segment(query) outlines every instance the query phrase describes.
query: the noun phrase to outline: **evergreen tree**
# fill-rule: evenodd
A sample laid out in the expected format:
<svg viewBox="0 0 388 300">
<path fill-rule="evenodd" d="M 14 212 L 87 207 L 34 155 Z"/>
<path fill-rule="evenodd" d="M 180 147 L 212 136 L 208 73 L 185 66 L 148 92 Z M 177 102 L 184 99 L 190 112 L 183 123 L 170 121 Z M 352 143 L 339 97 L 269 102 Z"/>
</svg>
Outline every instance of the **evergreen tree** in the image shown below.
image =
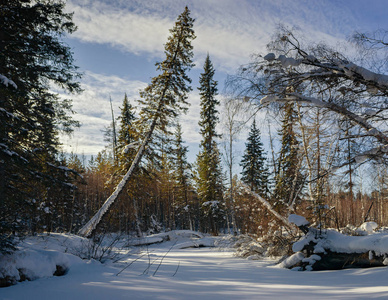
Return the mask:
<svg viewBox="0 0 388 300">
<path fill-rule="evenodd" d="M 51 204 L 68 198 L 72 191 L 70 175 L 61 166 L 58 157 L 58 134 L 61 129 L 69 133 L 76 124 L 71 118 L 71 101 L 61 99 L 52 92 L 52 83 L 73 93 L 81 90 L 76 80 L 79 75 L 73 63 L 72 51 L 60 39 L 66 33 L 72 33 L 76 28 L 72 20 L 72 14 L 64 12 L 64 1 L 5 0 L 0 2 L 0 176 L 1 180 L 0 187 L 0 237 L 7 236 L 10 232 L 35 231 L 42 222 L 37 213 L 38 207 L 48 213 Z M 0 239 L 0 251 L 4 248 Z"/>
<path fill-rule="evenodd" d="M 184 11 L 178 18 L 174 26 L 170 31 L 170 35 L 165 46 L 165 51 L 166 57 L 164 61 L 156 63 L 156 69 L 162 73 L 151 80 L 151 84 L 140 93 L 141 98 L 138 102 L 146 107 L 139 112 L 141 117 L 140 122 L 143 123 L 151 122 L 151 129 L 157 128 L 159 130 L 166 131 L 171 120 L 177 117 L 181 111 L 186 112 L 188 103 L 187 100 L 187 93 L 191 91 L 190 85 L 191 80 L 186 73 L 195 65 L 192 62 L 193 55 L 191 42 L 195 37 L 194 32 L 192 29 L 194 20 L 190 16 L 190 10 L 186 7 Z"/>
<path fill-rule="evenodd" d="M 137 133 L 134 125 L 136 118 L 134 108 L 130 103 L 127 97 L 127 94 L 125 94 L 122 107 L 120 117 L 119 115 L 120 127 L 118 132 L 117 147 L 117 152 L 119 163 L 120 169 L 126 170 L 130 164 L 134 157 L 136 153 L 136 148 L 134 145 L 130 146 L 130 145 L 138 140 Z"/>
<path fill-rule="evenodd" d="M 216 131 L 216 126 L 219 120 L 218 115 L 217 106 L 219 102 L 215 97 L 217 94 L 217 82 L 213 78 L 215 71 L 208 55 L 207 55 L 204 66 L 204 71 L 200 77 L 200 85 L 199 89 L 201 98 L 201 111 L 199 124 L 202 137 L 200 153 L 197 158 L 198 188 L 198 194 L 202 208 L 203 217 L 202 224 L 202 231 L 207 229 L 214 234 L 218 234 L 218 229 L 223 216 L 223 191 L 222 174 L 220 156 L 217 144 L 215 138 L 219 137 Z"/>
<path fill-rule="evenodd" d="M 269 172 L 267 167 L 265 163 L 266 159 L 264 152 L 263 145 L 261 141 L 260 130 L 256 126 L 256 121 L 254 120 L 251 127 L 248 138 L 248 142 L 246 144 L 246 148 L 243 156 L 240 165 L 243 169 L 241 173 L 242 177 L 241 180 L 249 186 L 253 191 L 257 193 L 261 196 L 265 198 L 268 196 L 269 192 L 269 181 L 268 183 Z"/>
<path fill-rule="evenodd" d="M 158 72 L 162 73 L 152 79 L 150 85 L 140 93 L 141 99 L 139 103 L 144 106 L 140 113 L 140 118 L 138 128 L 141 128 L 144 138 L 129 169 L 115 190 L 92 219 L 80 230 L 79 234 L 86 236 L 90 235 L 100 221 L 102 217 L 112 204 L 122 192 L 124 188 L 134 172 L 138 167 L 144 154 L 146 148 L 152 140 L 155 130 L 159 131 L 166 132 L 172 120 L 181 112 L 187 111 L 187 94 L 192 88 L 188 85 L 192 82 L 186 73 L 194 65 L 192 61 L 193 55 L 191 41 L 196 37 L 192 28 L 194 20 L 190 16 L 190 10 L 186 7 L 184 11 L 178 18 L 165 45 L 165 60 L 156 64 Z"/>
<path fill-rule="evenodd" d="M 201 142 L 201 147 L 209 153 L 211 152 L 214 145 L 214 139 L 220 136 L 220 135 L 216 133 L 216 126 L 219 121 L 217 106 L 221 103 L 214 97 L 218 94 L 217 84 L 219 83 L 213 79 L 215 72 L 214 68 L 210 59 L 209 55 L 207 55 L 204 66 L 204 71 L 201 75 L 199 80 L 200 86 L 198 89 L 200 91 L 201 101 L 200 105 L 201 107 L 200 119 L 199 123 L 200 129 L 200 133 L 203 138 Z"/>
<path fill-rule="evenodd" d="M 298 146 L 299 144 L 296 133 L 294 128 L 296 120 L 296 114 L 293 103 L 287 103 L 284 108 L 285 114 L 282 120 L 282 126 L 279 133 L 281 137 L 281 148 L 278 159 L 277 173 L 275 176 L 275 185 L 274 196 L 276 200 L 274 207 L 280 212 L 284 206 L 297 198 L 303 183 L 303 178 L 300 172 L 299 167 Z"/>
</svg>

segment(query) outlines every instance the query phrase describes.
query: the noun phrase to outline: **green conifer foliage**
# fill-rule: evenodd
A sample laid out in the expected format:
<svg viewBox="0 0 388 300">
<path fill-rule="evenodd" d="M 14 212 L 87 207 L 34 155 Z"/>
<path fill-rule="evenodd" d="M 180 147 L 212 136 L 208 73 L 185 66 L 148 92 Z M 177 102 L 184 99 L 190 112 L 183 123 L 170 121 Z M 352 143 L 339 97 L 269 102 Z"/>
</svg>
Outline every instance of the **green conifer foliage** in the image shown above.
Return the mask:
<svg viewBox="0 0 388 300">
<path fill-rule="evenodd" d="M 191 69 L 194 65 L 192 61 L 193 55 L 191 42 L 195 37 L 193 26 L 194 19 L 190 18 L 190 10 L 186 7 L 183 13 L 178 17 L 174 27 L 170 31 L 170 35 L 165 46 L 165 53 L 166 57 L 164 61 L 156 63 L 156 67 L 160 74 L 152 79 L 150 85 L 141 92 L 141 100 L 138 102 L 146 107 L 140 113 L 142 123 L 155 120 L 157 117 L 157 127 L 159 130 L 166 131 L 170 120 L 178 116 L 178 113 L 187 111 L 187 93 L 192 90 L 190 86 L 191 81 L 186 72 Z"/>
<path fill-rule="evenodd" d="M 151 143 L 154 136 L 154 131 L 167 132 L 169 126 L 179 113 L 187 111 L 187 94 L 191 89 L 190 85 L 191 81 L 186 73 L 194 65 L 192 61 L 193 55 L 191 41 L 196 37 L 192 28 L 194 20 L 190 16 L 190 10 L 186 7 L 183 13 L 178 18 L 174 26 L 170 31 L 170 35 L 165 46 L 165 60 L 156 64 L 157 69 L 161 73 L 152 79 L 150 84 L 140 93 L 141 99 L 139 102 L 144 107 L 141 111 L 139 120 L 137 126 L 141 132 L 143 140 L 129 169 L 117 186 L 115 190 L 89 222 L 79 231 L 79 235 L 88 236 L 93 232 L 103 216 L 108 210 L 122 192 L 137 168 L 140 164 L 141 160 L 145 153 L 146 147 Z"/>
<path fill-rule="evenodd" d="M 52 208 L 58 206 L 58 201 L 65 205 L 72 191 L 70 172 L 61 166 L 58 157 L 58 134 L 61 129 L 69 133 L 76 124 L 72 119 L 71 101 L 60 99 L 52 90 L 53 84 L 70 92 L 80 92 L 77 69 L 73 63 L 72 51 L 61 41 L 62 35 L 75 31 L 76 27 L 72 20 L 72 14 L 64 13 L 64 1 L 5 0 L 0 2 L 0 148 L 0 212 L 0 235 L 21 231 L 34 231 L 45 225 L 45 231 L 53 227 L 41 220 L 56 215 Z"/>
<path fill-rule="evenodd" d="M 282 123 L 282 127 L 280 131 L 281 141 L 281 148 L 278 159 L 277 173 L 275 177 L 275 185 L 274 196 L 276 200 L 274 207 L 279 211 L 297 196 L 303 183 L 303 178 L 299 168 L 298 146 L 299 144 L 294 127 L 295 126 L 296 114 L 293 103 L 287 103 L 284 108 L 285 114 Z"/>
<path fill-rule="evenodd" d="M 221 103 L 215 98 L 218 93 L 217 85 L 218 83 L 213 79 L 215 72 L 214 68 L 210 59 L 209 55 L 207 55 L 204 66 L 204 71 L 201 75 L 199 81 L 200 85 L 199 89 L 201 98 L 201 111 L 200 116 L 201 118 L 199 122 L 200 129 L 200 133 L 203 138 L 201 142 L 201 147 L 207 151 L 207 152 L 211 152 L 215 138 L 219 137 L 219 134 L 216 133 L 216 126 L 219 121 L 217 106 Z"/>
<path fill-rule="evenodd" d="M 265 198 L 269 195 L 269 184 L 268 180 L 269 174 L 268 169 L 265 162 L 266 158 L 264 153 L 263 144 L 261 141 L 260 130 L 256 126 L 256 120 L 254 120 L 251 127 L 246 145 L 246 148 L 240 165 L 243 169 L 241 173 L 242 177 L 241 180 L 249 186 L 253 191 L 257 193 L 261 196 Z"/>
<path fill-rule="evenodd" d="M 120 169 L 126 170 L 132 161 L 136 153 L 136 148 L 135 142 L 138 141 L 138 137 L 136 129 L 134 124 L 136 119 L 134 107 L 130 103 L 126 94 L 125 94 L 121 110 L 121 113 L 119 117 L 120 125 L 118 133 L 117 144 L 117 151 L 118 161 Z"/>
<path fill-rule="evenodd" d="M 213 78 L 215 71 L 208 55 L 207 55 L 204 66 L 204 72 L 201 73 L 199 90 L 201 98 L 201 118 L 199 122 L 201 136 L 202 134 L 201 149 L 197 159 L 197 190 L 199 199 L 202 206 L 202 223 L 201 221 L 202 230 L 209 231 L 214 234 L 218 234 L 219 227 L 223 219 L 223 192 L 222 173 L 220 155 L 215 138 L 219 136 L 216 131 L 216 126 L 219 120 L 218 115 L 217 106 L 219 102 L 215 97 L 217 94 L 217 82 Z"/>
</svg>

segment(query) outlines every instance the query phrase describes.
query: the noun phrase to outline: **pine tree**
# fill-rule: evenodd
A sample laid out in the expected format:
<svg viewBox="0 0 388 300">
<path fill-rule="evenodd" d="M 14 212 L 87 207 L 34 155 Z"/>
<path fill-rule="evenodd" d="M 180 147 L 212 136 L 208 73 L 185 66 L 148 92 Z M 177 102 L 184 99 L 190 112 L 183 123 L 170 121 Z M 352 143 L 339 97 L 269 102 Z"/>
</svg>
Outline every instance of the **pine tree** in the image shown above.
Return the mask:
<svg viewBox="0 0 388 300">
<path fill-rule="evenodd" d="M 246 148 L 243 156 L 240 165 L 243 169 L 241 173 L 241 180 L 249 186 L 253 191 L 257 193 L 261 196 L 265 198 L 269 195 L 269 181 L 268 183 L 269 172 L 267 167 L 265 163 L 266 159 L 264 152 L 263 145 L 261 141 L 260 130 L 256 126 L 256 121 L 254 120 L 251 127 L 248 138 L 248 142 L 246 144 Z"/>
<path fill-rule="evenodd" d="M 64 34 L 74 32 L 76 28 L 72 20 L 72 14 L 64 12 L 64 1 L 55 1 L 6 0 L 0 2 L 0 176 L 1 180 L 0 187 L 0 237 L 14 232 L 36 231 L 41 223 L 36 209 L 42 208 L 47 212 L 52 203 L 66 199 L 71 195 L 72 189 L 70 185 L 71 179 L 60 165 L 58 149 L 59 144 L 58 135 L 59 131 L 71 132 L 72 128 L 76 124 L 71 118 L 71 101 L 61 100 L 52 90 L 53 84 L 70 92 L 80 91 L 77 69 L 73 63 L 72 51 L 60 40 Z M 1 238 L 0 248 L 3 249 Z"/>
<path fill-rule="evenodd" d="M 150 85 L 143 90 L 140 94 L 141 98 L 139 102 L 144 107 L 140 113 L 140 118 L 138 128 L 142 128 L 144 138 L 128 171 L 123 178 L 112 195 L 108 198 L 100 209 L 90 221 L 80 230 L 79 234 L 86 236 L 90 235 L 100 221 L 102 217 L 112 204 L 122 192 L 124 188 L 134 172 L 138 167 L 145 152 L 146 148 L 152 140 L 155 130 L 166 132 L 172 120 L 181 112 L 187 111 L 187 93 L 192 89 L 189 85 L 191 81 L 186 72 L 190 70 L 193 65 L 192 59 L 193 57 L 191 41 L 196 37 L 192 28 L 194 20 L 190 16 L 190 10 L 186 7 L 184 11 L 178 18 L 165 45 L 165 60 L 156 64 L 158 72 L 162 73 L 152 79 Z"/>
<path fill-rule="evenodd" d="M 303 183 L 303 178 L 299 168 L 298 146 L 299 144 L 294 127 L 296 117 L 293 103 L 287 103 L 284 108 L 285 114 L 282 120 L 282 127 L 279 133 L 281 137 L 281 148 L 278 159 L 277 173 L 275 176 L 275 185 L 274 196 L 276 200 L 274 207 L 279 212 L 286 205 L 297 198 Z"/>
<path fill-rule="evenodd" d="M 203 217 L 202 224 L 203 230 L 209 229 L 212 234 L 218 234 L 218 229 L 223 217 L 223 192 L 222 173 L 220 156 L 217 144 L 215 140 L 219 136 L 216 131 L 216 126 L 219 120 L 218 115 L 217 106 L 219 102 L 215 97 L 217 94 L 217 82 L 213 79 L 215 71 L 208 55 L 207 55 L 204 66 L 204 71 L 200 77 L 200 85 L 199 89 L 201 98 L 201 111 L 199 124 L 202 137 L 200 153 L 197 158 L 198 188 L 198 194 L 202 208 Z"/>
</svg>

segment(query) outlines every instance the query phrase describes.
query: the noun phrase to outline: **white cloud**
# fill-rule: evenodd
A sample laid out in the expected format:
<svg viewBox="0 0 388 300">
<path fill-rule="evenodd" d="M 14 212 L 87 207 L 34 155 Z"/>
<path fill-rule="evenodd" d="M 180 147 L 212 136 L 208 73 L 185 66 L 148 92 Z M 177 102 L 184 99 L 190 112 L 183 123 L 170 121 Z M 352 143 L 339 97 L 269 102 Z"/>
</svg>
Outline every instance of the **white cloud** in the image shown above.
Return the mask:
<svg viewBox="0 0 388 300">
<path fill-rule="evenodd" d="M 115 7 L 100 1 L 72 1 L 68 2 L 67 9 L 75 12 L 74 21 L 79 28 L 72 36 L 84 42 L 92 42 L 111 45 L 125 51 L 137 54 L 147 54 L 153 57 L 163 57 L 163 46 L 176 19 L 183 9 L 183 5 L 177 5 L 176 1 L 172 2 L 164 1 L 157 5 L 148 1 L 141 2 L 133 1 L 127 3 L 121 10 L 119 4 Z M 221 66 L 223 70 L 234 69 L 246 61 L 249 54 L 259 49 L 262 50 L 269 38 L 269 33 L 273 28 L 272 24 L 266 23 L 261 19 L 259 26 L 253 25 L 245 21 L 243 15 L 231 14 L 226 19 L 224 10 L 214 10 L 218 7 L 214 3 L 205 1 L 192 2 L 192 16 L 196 18 L 195 27 L 197 38 L 194 42 L 196 60 L 201 59 L 210 51 L 217 67 Z M 225 4 L 229 5 L 226 0 Z"/>
<path fill-rule="evenodd" d="M 183 137 L 184 141 L 188 143 L 195 143 L 199 144 L 201 139 L 199 132 L 199 127 L 198 123 L 200 116 L 200 97 L 198 91 L 193 91 L 189 96 L 188 102 L 191 103 L 187 114 L 181 114 L 179 121 L 182 127 Z"/>
<path fill-rule="evenodd" d="M 163 52 L 163 45 L 168 35 L 168 30 L 171 25 L 171 20 L 163 17 L 144 15 L 139 14 L 126 9 L 121 10 L 112 6 L 99 1 L 88 2 L 82 6 L 74 1 L 68 1 L 67 10 L 75 12 L 74 17 L 74 21 L 77 25 L 78 29 L 72 36 L 84 42 L 105 43 L 136 54 L 143 52 L 147 52 L 153 55 L 157 55 Z"/>
<path fill-rule="evenodd" d="M 144 82 L 133 80 L 128 80 L 115 76 L 107 76 L 90 72 L 86 72 L 81 82 L 84 92 L 78 95 L 72 95 L 73 103 L 73 108 L 76 113 L 74 116 L 75 119 L 81 122 L 81 128 L 76 129 L 72 137 L 63 136 L 61 140 L 63 144 L 64 151 L 68 152 L 72 151 L 77 153 L 96 154 L 104 148 L 106 144 L 103 139 L 103 135 L 102 130 L 111 123 L 110 96 L 116 118 L 120 113 L 120 107 L 124 98 L 125 92 L 132 105 L 136 106 L 135 99 L 139 99 L 139 91 L 148 85 Z"/>
<path fill-rule="evenodd" d="M 82 87 L 85 91 L 79 95 L 70 96 L 73 100 L 73 108 L 76 113 L 73 118 L 81 122 L 81 127 L 75 130 L 72 137 L 64 136 L 61 137 L 64 151 L 67 152 L 85 153 L 87 155 L 94 155 L 103 150 L 106 145 L 104 139 L 102 130 L 111 123 L 110 96 L 112 99 L 112 105 L 114 109 L 115 118 L 120 114 L 120 108 L 124 97 L 124 93 L 127 93 L 128 98 L 133 106 L 137 105 L 136 99 L 139 99 L 139 91 L 147 86 L 147 83 L 139 81 L 128 80 L 115 76 L 109 76 L 93 73 L 88 70 L 82 80 Z M 193 91 L 189 96 L 190 107 L 186 115 L 181 115 L 180 122 L 182 126 L 183 138 L 187 143 L 199 143 L 200 139 L 198 122 L 200 113 L 200 99 L 197 91 Z M 63 96 L 69 97 L 67 94 Z"/>
<path fill-rule="evenodd" d="M 71 0 L 68 4 L 68 11 L 75 11 L 74 20 L 79 29 L 73 36 L 85 42 L 91 42 L 109 44 L 122 50 L 140 55 L 148 55 L 153 57 L 163 57 L 163 46 L 166 41 L 170 29 L 186 4 L 190 7 L 192 17 L 196 19 L 194 26 L 197 38 L 194 42 L 195 60 L 201 60 L 209 52 L 217 69 L 225 71 L 234 71 L 239 65 L 248 62 L 250 53 L 259 52 L 264 52 L 266 46 L 279 23 L 302 28 L 305 33 L 317 40 L 330 40 L 334 43 L 350 34 L 357 22 L 348 6 L 336 2 L 308 1 L 288 1 L 284 0 L 272 1 L 225 0 L 221 1 L 197 0 L 175 0 L 153 1 L 146 0 L 118 1 L 108 4 L 103 1 Z"/>
<path fill-rule="evenodd" d="M 118 0 L 114 1 L 92 0 L 69 0 L 67 6 L 68 11 L 74 11 L 74 22 L 79 28 L 73 36 L 83 42 L 106 44 L 123 51 L 147 57 L 151 60 L 163 57 L 163 46 L 176 19 L 186 4 L 190 7 L 192 17 L 196 19 L 194 26 L 197 38 L 193 43 L 196 64 L 196 68 L 202 69 L 204 58 L 208 52 L 217 71 L 232 73 L 242 64 L 249 62 L 249 55 L 255 52 L 265 53 L 265 48 L 276 28 L 278 23 L 299 27 L 309 37 L 317 42 L 324 41 L 335 44 L 350 35 L 355 28 L 362 31 L 361 24 L 366 24 L 368 20 L 357 19 L 352 11 L 352 7 L 338 1 L 266 0 L 261 1 L 247 0 L 166 0 L 161 1 L 147 0 Z M 117 117 L 125 91 L 132 100 L 137 99 L 139 90 L 145 87 L 148 83 L 119 77 L 86 72 L 83 82 L 84 93 L 74 97 L 74 109 L 78 114 L 74 117 L 83 123 L 81 129 L 77 130 L 71 140 L 64 138 L 65 149 L 88 154 L 95 154 L 105 147 L 101 131 L 111 120 L 109 94 L 112 98 Z M 193 91 L 188 98 L 191 105 L 188 114 L 181 117 L 185 141 L 191 145 L 199 144 L 200 140 L 198 121 L 200 112 L 198 91 Z M 131 77 L 136 79 L 136 73 L 140 70 L 131 70 Z"/>
</svg>

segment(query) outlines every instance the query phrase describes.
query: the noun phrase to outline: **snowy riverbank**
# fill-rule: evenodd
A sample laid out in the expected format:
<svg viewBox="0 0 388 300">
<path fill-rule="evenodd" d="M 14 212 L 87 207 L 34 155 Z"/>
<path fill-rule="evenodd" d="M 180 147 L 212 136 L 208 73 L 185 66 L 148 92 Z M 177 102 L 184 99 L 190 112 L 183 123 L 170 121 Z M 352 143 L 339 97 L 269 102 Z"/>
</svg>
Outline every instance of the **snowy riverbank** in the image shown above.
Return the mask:
<svg viewBox="0 0 388 300">
<path fill-rule="evenodd" d="M 117 262 L 109 261 L 103 264 L 94 260 L 82 260 L 70 253 L 85 241 L 74 236 L 54 235 L 49 239 L 40 237 L 26 239 L 31 251 L 45 250 L 67 258 L 68 274 L 60 277 L 45 277 L 32 281 L 25 281 L 10 287 L 0 289 L 0 299 L 54 299 L 58 300 L 67 299 L 211 299 L 277 299 L 281 298 L 294 299 L 323 299 L 334 298 L 349 299 L 384 298 L 388 297 L 388 287 L 386 283 L 388 268 L 352 269 L 337 271 L 311 272 L 297 272 L 275 266 L 275 261 L 266 259 L 253 261 L 234 257 L 233 249 L 216 247 L 187 248 L 180 249 L 182 245 L 189 245 L 191 241 L 198 241 L 199 236 L 191 239 L 186 235 L 176 234 L 173 239 L 156 244 L 134 248 L 128 248 L 127 253 L 122 252 L 123 258 Z"/>
</svg>

